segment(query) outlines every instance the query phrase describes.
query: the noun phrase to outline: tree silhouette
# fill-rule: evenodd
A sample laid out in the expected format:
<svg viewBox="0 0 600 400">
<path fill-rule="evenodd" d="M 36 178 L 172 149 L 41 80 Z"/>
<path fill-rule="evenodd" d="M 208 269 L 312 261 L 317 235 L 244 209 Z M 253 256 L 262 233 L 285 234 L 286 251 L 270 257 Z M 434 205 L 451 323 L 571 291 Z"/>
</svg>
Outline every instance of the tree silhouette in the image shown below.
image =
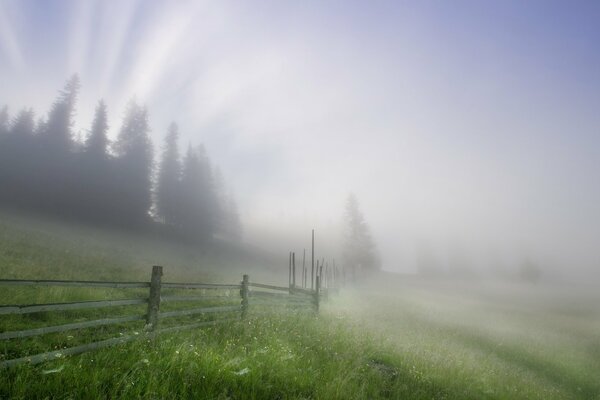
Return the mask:
<svg viewBox="0 0 600 400">
<path fill-rule="evenodd" d="M 110 221 L 111 217 L 111 210 L 115 202 L 114 196 L 118 190 L 114 183 L 113 175 L 114 169 L 112 157 L 108 154 L 109 141 L 107 136 L 108 124 L 107 107 L 101 99 L 96 108 L 91 130 L 76 160 L 76 169 L 72 172 L 76 177 L 72 191 L 73 200 L 70 207 L 77 212 L 79 217 L 96 223 Z"/>
<path fill-rule="evenodd" d="M 74 74 L 67 82 L 64 88 L 60 92 L 49 113 L 47 121 L 41 130 L 41 135 L 47 152 L 58 157 L 64 156 L 71 148 L 72 142 L 72 129 L 75 105 L 80 88 L 80 82 L 78 76 Z"/>
<path fill-rule="evenodd" d="M 34 113 L 32 109 L 22 109 L 8 126 L 6 135 L 0 138 L 3 142 L 0 146 L 0 187 L 4 188 L 0 192 L 0 200 L 5 203 L 30 205 L 35 202 L 35 197 L 32 188 L 32 184 L 35 179 L 35 169 L 34 159 L 31 158 L 34 147 Z"/>
<path fill-rule="evenodd" d="M 209 162 L 205 152 L 204 147 L 200 146 L 197 150 L 190 145 L 184 159 L 181 191 L 182 195 L 182 205 L 181 210 L 185 218 L 182 225 L 184 231 L 188 237 L 203 240 L 209 239 L 214 234 L 216 218 L 218 213 L 213 188 Z"/>
<path fill-rule="evenodd" d="M 9 119 L 8 106 L 5 105 L 1 110 L 0 108 L 0 138 L 5 137 L 8 135 L 9 129 Z"/>
<path fill-rule="evenodd" d="M 171 123 L 165 138 L 158 176 L 156 191 L 156 210 L 158 218 L 164 223 L 170 225 L 179 225 L 183 216 L 180 215 L 181 192 L 180 194 L 181 165 L 179 157 L 178 144 L 178 128 L 175 123 Z"/>
<path fill-rule="evenodd" d="M 115 216 L 121 221 L 127 224 L 137 226 L 142 225 L 149 221 L 149 214 L 152 203 L 152 183 L 151 178 L 153 166 L 153 150 L 149 135 L 149 130 L 147 114 L 147 110 L 132 101 L 129 105 L 119 134 L 114 146 L 116 157 L 117 191 L 114 195 L 119 197 L 115 205 Z"/>
<path fill-rule="evenodd" d="M 215 228 L 217 234 L 226 239 L 236 241 L 240 241 L 242 237 L 242 228 L 237 206 L 236 202 L 231 194 L 227 192 L 223 176 L 219 168 L 215 168 L 213 175 L 213 185 L 218 206 L 217 215 L 217 225 Z"/>
<path fill-rule="evenodd" d="M 84 149 L 86 156 L 96 159 L 106 159 L 108 155 L 108 149 L 109 141 L 107 135 L 108 128 L 107 113 L 107 107 L 103 100 L 100 100 L 97 105 L 91 131 L 86 141 Z"/>
<path fill-rule="evenodd" d="M 363 272 L 377 270 L 380 268 L 380 262 L 377 250 L 374 242 L 371 236 L 369 228 L 359 207 L 358 200 L 354 194 L 349 195 L 346 203 L 345 214 L 343 253 L 343 260 L 345 265 L 352 273 L 354 277 L 358 274 Z"/>
</svg>

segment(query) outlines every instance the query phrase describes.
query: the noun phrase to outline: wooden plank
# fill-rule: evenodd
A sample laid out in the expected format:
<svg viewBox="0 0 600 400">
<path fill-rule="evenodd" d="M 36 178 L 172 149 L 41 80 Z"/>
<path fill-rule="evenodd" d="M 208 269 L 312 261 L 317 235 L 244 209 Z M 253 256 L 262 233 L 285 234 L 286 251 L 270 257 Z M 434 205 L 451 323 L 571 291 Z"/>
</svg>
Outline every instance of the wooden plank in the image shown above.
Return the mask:
<svg viewBox="0 0 600 400">
<path fill-rule="evenodd" d="M 111 318 L 88 321 L 61 325 L 44 327 L 19 331 L 12 331 L 0 333 L 0 339 L 6 339 L 21 338 L 46 334 L 51 333 L 101 326 L 123 323 L 145 319 L 145 315 L 138 315 L 136 316 L 130 316 L 115 318 Z"/>
<path fill-rule="evenodd" d="M 209 321 L 205 321 L 191 324 L 184 325 L 159 329 L 157 332 L 159 333 L 163 333 L 183 330 L 187 329 L 191 329 L 201 327 L 215 325 L 219 323 L 239 321 L 239 318 L 223 318 Z"/>
<path fill-rule="evenodd" d="M 298 288 L 297 287 L 292 289 L 292 294 L 300 294 L 304 295 L 313 296 L 314 294 L 314 290 L 313 290 Z"/>
<path fill-rule="evenodd" d="M 45 353 L 4 361 L 0 362 L 0 368 L 6 368 L 26 363 L 31 364 L 36 364 L 51 360 L 63 358 L 62 356 L 79 354 L 85 352 L 115 345 L 128 342 L 137 338 L 139 336 L 133 335 L 129 336 L 123 336 L 109 339 L 69 348 L 62 349 Z"/>
<path fill-rule="evenodd" d="M 119 288 L 147 288 L 151 284 L 148 282 L 116 282 L 94 281 L 83 281 L 61 280 L 29 280 L 7 279 L 0 279 L 0 285 L 5 286 L 64 286 L 87 287 L 96 287 Z"/>
<path fill-rule="evenodd" d="M 239 296 L 161 296 L 161 302 L 165 302 L 196 301 L 219 300 L 239 300 Z"/>
<path fill-rule="evenodd" d="M 275 298 L 283 300 L 291 299 L 304 300 L 309 300 L 310 298 L 309 296 L 301 295 L 300 296 L 280 293 L 275 293 L 259 291 L 251 291 L 249 295 L 251 296 L 249 297 L 264 297 Z"/>
<path fill-rule="evenodd" d="M 198 283 L 161 283 L 162 288 L 168 288 L 191 289 L 240 289 L 242 285 L 236 284 L 220 284 Z"/>
<path fill-rule="evenodd" d="M 15 314 L 25 314 L 48 311 L 56 311 L 82 309 L 97 308 L 143 304 L 147 304 L 147 299 L 125 299 L 123 300 L 114 300 L 90 301 L 67 303 L 52 303 L 44 304 L 22 305 L 8 305 L 0 306 L 0 315 Z"/>
<path fill-rule="evenodd" d="M 272 285 L 250 282 L 248 286 L 262 288 L 266 289 L 277 290 L 282 291 L 289 292 L 289 287 L 284 287 Z"/>
<path fill-rule="evenodd" d="M 253 306 L 264 306 L 282 308 L 280 307 L 294 306 L 310 308 L 314 307 L 314 303 L 309 301 L 295 301 L 279 302 L 269 301 L 265 299 L 262 299 L 251 302 Z"/>
<path fill-rule="evenodd" d="M 86 352 L 128 342 L 136 339 L 140 337 L 148 337 L 144 335 L 128 335 L 82 345 L 30 356 L 4 361 L 0 362 L 0 369 L 7 368 L 23 364 L 38 364 L 43 362 L 62 358 L 63 356 L 80 354 Z M 161 333 L 204 326 L 223 322 L 236 321 L 238 318 L 229 318 L 203 322 L 187 325 L 160 329 L 154 332 Z"/>
<path fill-rule="evenodd" d="M 177 316 L 192 315 L 206 313 L 230 312 L 233 311 L 240 311 L 243 309 L 239 304 L 235 306 L 208 307 L 201 308 L 181 310 L 176 311 L 164 312 L 160 313 L 159 316 L 161 318 L 165 318 Z"/>
</svg>

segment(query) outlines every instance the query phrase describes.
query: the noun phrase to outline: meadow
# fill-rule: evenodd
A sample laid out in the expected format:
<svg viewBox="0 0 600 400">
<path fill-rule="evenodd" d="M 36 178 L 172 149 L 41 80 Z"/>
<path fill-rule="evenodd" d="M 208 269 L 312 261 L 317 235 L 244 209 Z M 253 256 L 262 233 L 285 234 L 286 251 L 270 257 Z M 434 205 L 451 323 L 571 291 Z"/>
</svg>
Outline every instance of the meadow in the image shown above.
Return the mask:
<svg viewBox="0 0 600 400">
<path fill-rule="evenodd" d="M 600 297 L 591 290 L 556 285 L 486 282 L 434 281 L 383 273 L 369 280 L 342 290 L 340 294 L 324 303 L 319 314 L 251 306 L 248 318 L 202 329 L 162 334 L 155 338 L 147 337 L 138 323 L 0 342 L 0 359 L 56 349 L 133 332 L 139 335 L 138 341 L 32 366 L 26 365 L 0 371 L 0 399 L 58 398 L 73 399 L 145 398 L 150 399 L 202 398 L 216 399 L 600 399 Z M 163 264 L 169 281 L 239 282 L 242 271 L 281 284 L 287 277 L 285 266 L 260 267 L 261 261 L 270 258 L 248 250 L 203 250 L 154 238 L 3 214 L 0 223 L 0 278 L 120 280 L 149 280 L 150 265 Z M 28 288 L 3 288 L 0 292 L 0 304 L 17 304 L 144 296 L 133 289 Z M 45 313 L 0 317 L 0 332 L 101 316 L 104 310 Z M 140 306 L 127 306 L 118 312 L 128 312 Z"/>
</svg>

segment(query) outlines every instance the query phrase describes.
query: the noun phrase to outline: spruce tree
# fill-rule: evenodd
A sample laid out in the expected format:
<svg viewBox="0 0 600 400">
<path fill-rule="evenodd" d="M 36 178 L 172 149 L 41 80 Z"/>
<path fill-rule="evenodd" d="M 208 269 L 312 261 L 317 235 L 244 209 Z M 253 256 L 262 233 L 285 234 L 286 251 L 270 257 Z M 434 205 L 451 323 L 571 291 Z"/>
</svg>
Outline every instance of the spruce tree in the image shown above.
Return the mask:
<svg viewBox="0 0 600 400">
<path fill-rule="evenodd" d="M 143 225 L 149 221 L 149 214 L 152 203 L 151 193 L 152 189 L 153 149 L 149 134 L 147 110 L 132 101 L 129 106 L 116 142 L 114 148 L 117 157 L 116 164 L 117 168 L 116 173 L 115 213 L 115 217 L 121 222 L 132 227 Z"/>
<path fill-rule="evenodd" d="M 0 140 L 1 140 L 7 136 L 9 131 L 9 119 L 8 106 L 4 106 L 0 111 Z"/>
<path fill-rule="evenodd" d="M 108 155 L 108 149 L 109 141 L 107 135 L 108 128 L 107 113 L 107 107 L 103 100 L 100 100 L 96 108 L 91 130 L 85 144 L 85 150 L 86 156 L 96 159 L 106 159 Z"/>
<path fill-rule="evenodd" d="M 64 87 L 59 93 L 58 97 L 55 101 L 48 115 L 48 118 L 42 131 L 42 139 L 46 151 L 58 157 L 62 157 L 71 149 L 72 141 L 72 129 L 75 105 L 80 88 L 80 82 L 78 76 L 74 74 L 67 82 Z"/>
<path fill-rule="evenodd" d="M 213 236 L 215 230 L 215 225 L 217 213 L 217 205 L 213 187 L 209 161 L 203 146 L 195 149 L 190 146 L 184 159 L 181 190 L 182 198 L 182 205 L 181 209 L 185 217 L 182 224 L 184 231 L 191 239 L 206 240 Z"/>
<path fill-rule="evenodd" d="M 180 225 L 181 221 L 180 210 L 180 191 L 181 165 L 179 157 L 178 144 L 178 126 L 172 122 L 168 129 L 163 148 L 157 182 L 156 195 L 156 210 L 158 218 L 164 223 L 170 225 Z"/>
<path fill-rule="evenodd" d="M 343 258 L 345 266 L 350 270 L 353 275 L 379 269 L 380 264 L 379 258 L 375 244 L 370 234 L 370 230 L 360 209 L 356 196 L 352 194 L 347 199 L 345 211 L 345 227 L 343 249 Z"/>
</svg>

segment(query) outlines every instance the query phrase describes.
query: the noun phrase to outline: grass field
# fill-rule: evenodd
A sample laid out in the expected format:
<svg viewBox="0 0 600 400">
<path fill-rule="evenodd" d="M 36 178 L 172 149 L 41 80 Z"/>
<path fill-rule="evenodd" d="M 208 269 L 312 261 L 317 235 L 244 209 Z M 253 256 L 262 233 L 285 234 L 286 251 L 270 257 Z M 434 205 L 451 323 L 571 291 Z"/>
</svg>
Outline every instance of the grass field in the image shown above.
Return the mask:
<svg viewBox="0 0 600 400">
<path fill-rule="evenodd" d="M 137 331 L 140 339 L 117 347 L 59 359 L 36 366 L 23 366 L 0 372 L 0 398 L 106 399 L 110 398 L 309 399 L 600 399 L 600 297 L 591 291 L 536 285 L 504 285 L 481 282 L 432 282 L 387 273 L 357 287 L 344 289 L 340 296 L 325 303 L 318 317 L 308 313 L 259 312 L 251 309 L 249 319 L 192 331 L 164 334 L 153 340 L 144 336 L 139 323 L 103 329 L 90 329 L 17 341 L 11 340 L 0 343 L 0 358 L 32 354 Z M 262 270 L 256 265 L 243 265 L 243 259 L 125 234 L 23 219 L 7 216 L 0 221 L 0 277 L 5 278 L 34 278 L 116 280 L 147 280 L 153 263 L 168 266 L 164 275 L 171 280 L 237 281 L 245 267 L 252 275 L 275 280 L 274 270 Z M 0 304 L 28 303 L 143 296 L 137 289 L 125 289 L 3 288 L 0 292 Z M 0 316 L 0 332 L 64 322 L 76 318 L 99 317 L 104 311 L 70 312 Z M 117 311 L 124 313 L 136 310 L 133 306 Z M 285 282 L 285 269 L 278 274 Z"/>
</svg>

